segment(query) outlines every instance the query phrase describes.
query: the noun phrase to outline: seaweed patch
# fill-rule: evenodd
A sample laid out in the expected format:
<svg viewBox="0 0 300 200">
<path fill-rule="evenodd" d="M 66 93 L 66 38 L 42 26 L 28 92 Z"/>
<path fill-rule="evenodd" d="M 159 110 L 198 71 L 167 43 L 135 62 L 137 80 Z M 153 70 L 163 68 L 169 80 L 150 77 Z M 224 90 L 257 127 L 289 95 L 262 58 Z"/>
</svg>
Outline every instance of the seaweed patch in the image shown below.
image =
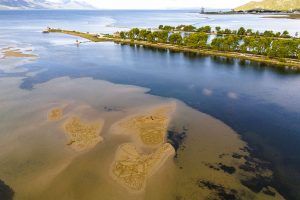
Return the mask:
<svg viewBox="0 0 300 200">
<path fill-rule="evenodd" d="M 224 172 L 230 174 L 234 174 L 236 172 L 236 168 L 232 166 L 224 165 L 226 164 L 221 163 L 215 164 L 205 163 L 203 164 L 211 169 L 218 171 L 222 170 Z"/>
<path fill-rule="evenodd" d="M 205 188 L 210 190 L 214 192 L 214 194 L 219 198 L 217 199 L 224 200 L 238 200 L 241 198 L 239 198 L 237 190 L 233 189 L 225 188 L 224 186 L 217 184 L 214 183 L 207 180 L 198 180 L 197 183 L 198 187 Z M 213 199 L 215 199 L 214 197 Z"/>
</svg>

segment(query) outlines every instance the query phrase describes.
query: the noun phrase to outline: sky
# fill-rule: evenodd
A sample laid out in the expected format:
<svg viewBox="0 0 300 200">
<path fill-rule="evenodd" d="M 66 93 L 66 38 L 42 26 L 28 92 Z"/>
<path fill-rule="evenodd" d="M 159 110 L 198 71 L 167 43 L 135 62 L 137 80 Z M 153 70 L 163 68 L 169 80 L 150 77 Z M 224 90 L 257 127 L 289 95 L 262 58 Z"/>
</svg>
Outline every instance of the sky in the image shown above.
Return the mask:
<svg viewBox="0 0 300 200">
<path fill-rule="evenodd" d="M 250 1 L 251 0 L 81 0 L 89 3 L 96 7 L 104 9 L 174 9 L 195 8 L 195 9 L 203 7 L 208 8 L 234 8 L 238 6 L 246 3 Z"/>
</svg>

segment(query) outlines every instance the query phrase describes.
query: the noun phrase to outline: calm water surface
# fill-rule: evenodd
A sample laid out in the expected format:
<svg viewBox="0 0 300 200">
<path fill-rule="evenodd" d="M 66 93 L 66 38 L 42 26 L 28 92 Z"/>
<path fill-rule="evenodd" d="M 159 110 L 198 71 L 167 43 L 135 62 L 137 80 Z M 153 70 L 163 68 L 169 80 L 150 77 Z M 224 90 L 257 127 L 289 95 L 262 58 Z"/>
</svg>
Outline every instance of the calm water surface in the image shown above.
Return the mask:
<svg viewBox="0 0 300 200">
<path fill-rule="evenodd" d="M 4 70 L 1 65 L 0 77 L 24 77 L 23 83 L 19 86 L 25 90 L 33 89 L 36 84 L 42 83 L 58 77 L 68 76 L 73 78 L 86 77 L 106 80 L 117 83 L 142 86 L 151 89 L 150 93 L 160 96 L 176 98 L 199 110 L 215 117 L 226 123 L 240 134 L 250 145 L 254 149 L 256 154 L 271 162 L 275 172 L 275 180 L 274 184 L 281 193 L 285 194 L 288 199 L 300 199 L 300 109 L 300 73 L 295 71 L 272 68 L 256 63 L 216 57 L 210 57 L 191 54 L 177 53 L 140 47 L 124 46 L 111 43 L 85 43 L 78 47 L 73 44 L 76 38 L 57 34 L 41 34 L 41 30 L 48 26 L 94 32 L 110 33 L 131 27 L 155 27 L 160 24 L 168 24 L 173 25 L 186 24 L 218 26 L 232 28 L 243 26 L 257 30 L 271 29 L 275 31 L 287 30 L 293 33 L 299 31 L 300 21 L 285 19 L 266 19 L 256 15 L 202 15 L 187 11 L 0 11 L 0 47 L 13 46 L 33 48 L 40 57 L 37 61 L 23 65 L 13 70 Z M 34 76 L 27 76 L 27 72 L 34 72 Z"/>
</svg>

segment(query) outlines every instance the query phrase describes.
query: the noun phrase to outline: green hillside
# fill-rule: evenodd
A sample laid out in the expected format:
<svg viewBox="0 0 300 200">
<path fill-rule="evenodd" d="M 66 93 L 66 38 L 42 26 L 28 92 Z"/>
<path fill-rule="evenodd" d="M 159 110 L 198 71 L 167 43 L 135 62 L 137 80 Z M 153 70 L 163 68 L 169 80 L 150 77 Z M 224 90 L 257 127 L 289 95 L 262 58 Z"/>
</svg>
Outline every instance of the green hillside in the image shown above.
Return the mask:
<svg viewBox="0 0 300 200">
<path fill-rule="evenodd" d="M 239 7 L 235 8 L 236 11 L 244 10 L 261 9 L 276 10 L 280 10 L 284 11 L 291 10 L 300 9 L 300 0 L 265 0 L 261 1 L 252 1 L 246 4 Z"/>
</svg>

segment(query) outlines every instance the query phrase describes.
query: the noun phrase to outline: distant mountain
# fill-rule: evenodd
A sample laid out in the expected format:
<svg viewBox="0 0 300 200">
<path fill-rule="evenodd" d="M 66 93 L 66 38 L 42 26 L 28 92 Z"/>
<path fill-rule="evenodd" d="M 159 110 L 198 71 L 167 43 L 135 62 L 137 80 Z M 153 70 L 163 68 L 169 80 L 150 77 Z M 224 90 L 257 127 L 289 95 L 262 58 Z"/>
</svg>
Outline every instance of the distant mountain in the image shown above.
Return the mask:
<svg viewBox="0 0 300 200">
<path fill-rule="evenodd" d="M 295 10 L 300 9 L 300 0 L 265 0 L 261 1 L 252 1 L 246 4 L 239 7 L 235 8 L 236 11 L 245 10 L 259 9 L 276 10 L 286 11 L 289 10 Z"/>
<path fill-rule="evenodd" d="M 0 0 L 0 9 L 93 9 L 94 7 L 87 3 L 83 1 L 79 0 Z"/>
</svg>

